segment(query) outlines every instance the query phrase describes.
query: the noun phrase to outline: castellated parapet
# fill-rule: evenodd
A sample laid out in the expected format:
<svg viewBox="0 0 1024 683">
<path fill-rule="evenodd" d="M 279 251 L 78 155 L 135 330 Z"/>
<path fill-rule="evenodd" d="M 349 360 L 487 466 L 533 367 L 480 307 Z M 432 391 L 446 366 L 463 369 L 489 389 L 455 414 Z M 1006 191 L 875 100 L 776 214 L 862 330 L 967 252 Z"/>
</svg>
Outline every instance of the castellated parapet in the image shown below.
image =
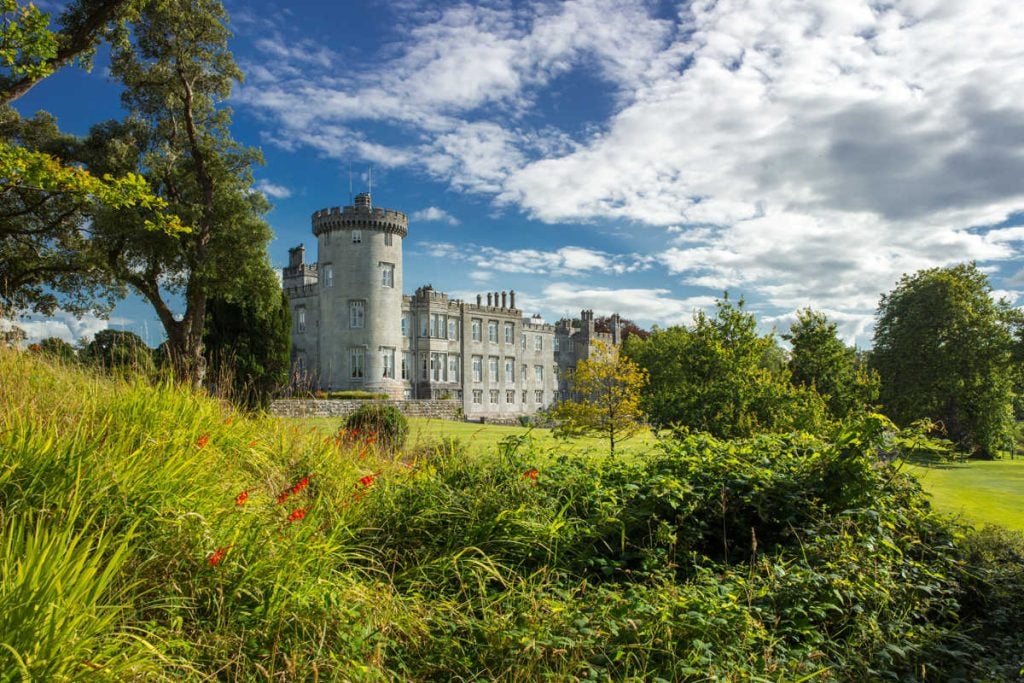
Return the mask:
<svg viewBox="0 0 1024 683">
<path fill-rule="evenodd" d="M 325 233 L 344 230 L 368 230 L 392 233 L 403 238 L 408 235 L 408 219 L 405 213 L 397 210 L 371 207 L 369 193 L 363 193 L 356 196 L 353 206 L 325 208 L 314 212 L 311 217 L 313 234 L 319 237 Z"/>
</svg>

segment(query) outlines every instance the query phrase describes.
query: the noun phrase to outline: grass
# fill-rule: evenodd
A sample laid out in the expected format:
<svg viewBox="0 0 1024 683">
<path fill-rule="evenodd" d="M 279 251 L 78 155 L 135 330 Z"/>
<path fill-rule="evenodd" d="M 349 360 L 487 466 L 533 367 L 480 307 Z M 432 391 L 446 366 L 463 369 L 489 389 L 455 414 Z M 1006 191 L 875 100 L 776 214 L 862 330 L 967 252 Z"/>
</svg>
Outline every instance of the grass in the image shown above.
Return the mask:
<svg viewBox="0 0 1024 683">
<path fill-rule="evenodd" d="M 491 456 L 497 454 L 499 442 L 509 439 L 530 440 L 530 446 L 535 452 L 576 456 L 602 456 L 608 453 L 607 441 L 598 437 L 584 437 L 567 441 L 554 437 L 550 429 L 538 427 L 529 428 L 525 427 L 474 423 L 424 418 L 409 418 L 410 427 L 408 445 L 410 449 L 454 439 L 465 447 L 466 452 L 474 456 Z M 628 457 L 647 453 L 657 442 L 657 437 L 651 432 L 646 430 L 617 445 L 616 456 Z M 292 420 L 304 430 L 311 431 L 323 437 L 332 436 L 338 431 L 343 418 L 299 418 Z"/>
<path fill-rule="evenodd" d="M 993 524 L 1016 530 L 1024 531 L 1024 459 L 1018 458 L 1013 460 L 969 461 L 961 463 L 912 464 L 907 467 L 921 482 L 927 492 L 931 494 L 933 505 L 940 511 L 962 517 L 974 526 Z"/>
</svg>

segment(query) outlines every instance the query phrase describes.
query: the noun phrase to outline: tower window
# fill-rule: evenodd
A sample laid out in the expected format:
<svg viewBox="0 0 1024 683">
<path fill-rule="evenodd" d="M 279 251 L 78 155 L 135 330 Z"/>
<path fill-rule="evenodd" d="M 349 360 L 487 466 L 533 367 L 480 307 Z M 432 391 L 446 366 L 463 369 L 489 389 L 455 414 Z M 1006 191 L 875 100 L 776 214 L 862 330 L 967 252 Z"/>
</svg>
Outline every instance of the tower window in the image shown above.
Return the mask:
<svg viewBox="0 0 1024 683">
<path fill-rule="evenodd" d="M 303 307 L 297 309 L 297 328 L 299 333 L 304 333 L 306 330 L 306 309 Z"/>
<path fill-rule="evenodd" d="M 365 328 L 365 300 L 350 300 L 350 328 L 354 329 Z"/>
<path fill-rule="evenodd" d="M 387 231 L 384 235 L 384 240 L 385 246 L 393 246 L 393 234 Z"/>
<path fill-rule="evenodd" d="M 329 265 L 324 267 L 324 274 L 323 283 L 325 288 L 333 288 L 333 267 Z"/>
<path fill-rule="evenodd" d="M 361 230 L 353 230 L 351 234 L 352 236 L 352 244 L 362 243 L 362 234 Z"/>
<path fill-rule="evenodd" d="M 387 288 L 394 288 L 394 277 L 395 265 L 391 263 L 379 262 L 379 266 L 381 273 L 381 286 Z"/>
<path fill-rule="evenodd" d="M 395 348 L 383 347 L 381 349 L 381 353 L 383 369 L 383 377 L 393 379 L 395 376 Z"/>
<path fill-rule="evenodd" d="M 365 349 L 360 347 L 350 348 L 350 375 L 352 379 L 362 379 L 364 376 L 364 356 Z"/>
</svg>

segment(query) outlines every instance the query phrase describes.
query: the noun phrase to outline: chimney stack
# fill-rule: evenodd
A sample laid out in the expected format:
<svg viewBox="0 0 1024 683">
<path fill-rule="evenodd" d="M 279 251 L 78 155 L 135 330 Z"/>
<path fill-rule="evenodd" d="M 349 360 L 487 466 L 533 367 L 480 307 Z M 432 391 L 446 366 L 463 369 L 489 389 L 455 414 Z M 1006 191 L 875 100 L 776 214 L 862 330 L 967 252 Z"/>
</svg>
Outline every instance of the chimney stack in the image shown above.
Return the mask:
<svg viewBox="0 0 1024 683">
<path fill-rule="evenodd" d="M 515 291 L 511 289 L 510 294 L 510 308 L 514 309 L 516 308 L 515 299 Z"/>
<path fill-rule="evenodd" d="M 501 291 L 501 306 L 504 310 L 507 306 L 507 294 L 505 291 Z"/>
</svg>

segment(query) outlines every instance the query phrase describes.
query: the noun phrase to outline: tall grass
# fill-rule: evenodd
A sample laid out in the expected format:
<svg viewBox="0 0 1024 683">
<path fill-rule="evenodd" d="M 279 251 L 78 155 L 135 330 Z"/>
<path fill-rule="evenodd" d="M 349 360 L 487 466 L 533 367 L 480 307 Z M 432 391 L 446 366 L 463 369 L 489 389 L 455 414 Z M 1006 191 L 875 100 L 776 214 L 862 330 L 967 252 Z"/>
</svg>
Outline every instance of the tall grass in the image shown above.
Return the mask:
<svg viewBox="0 0 1024 683">
<path fill-rule="evenodd" d="M 86 372 L 0 349 L 0 680 L 425 680 L 738 680 L 1013 679 L 1024 640 L 1012 627 L 1024 614 L 1024 542 L 996 554 L 984 538 L 960 552 L 958 531 L 932 514 L 914 482 L 874 459 L 860 431 L 838 445 L 803 436 L 730 443 L 699 437 L 664 444 L 643 457 L 614 461 L 531 451 L 527 440 L 512 438 L 493 453 L 467 453 L 452 439 L 384 457 L 371 440 L 342 438 L 284 421 L 238 414 L 227 404 L 174 387 Z M 999 623 L 973 631 L 987 604 L 999 599 Z"/>
</svg>

